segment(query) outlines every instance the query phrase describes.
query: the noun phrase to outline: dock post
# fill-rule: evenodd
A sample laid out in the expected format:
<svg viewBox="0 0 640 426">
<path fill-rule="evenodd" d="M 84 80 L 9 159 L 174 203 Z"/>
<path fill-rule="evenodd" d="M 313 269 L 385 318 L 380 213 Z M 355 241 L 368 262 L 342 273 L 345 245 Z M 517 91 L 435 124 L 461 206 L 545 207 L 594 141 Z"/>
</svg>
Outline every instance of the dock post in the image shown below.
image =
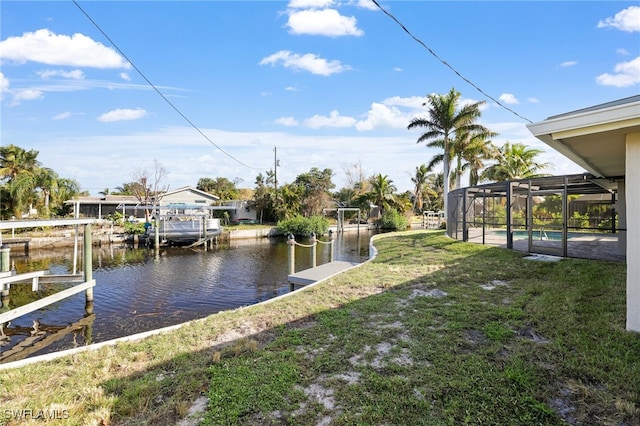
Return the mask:
<svg viewBox="0 0 640 426">
<path fill-rule="evenodd" d="M 289 234 L 287 238 L 288 250 L 288 274 L 291 275 L 295 273 L 295 237 L 291 234 Z"/>
<path fill-rule="evenodd" d="M 201 223 L 202 229 L 202 237 L 204 241 L 203 247 L 204 245 L 204 251 L 207 251 L 208 247 L 207 234 L 207 218 L 203 216 L 202 219 Z"/>
<path fill-rule="evenodd" d="M 2 245 L 0 248 L 0 272 L 10 272 L 10 248 L 6 245 Z M 0 288 L 1 298 L 1 307 L 8 308 L 10 299 L 9 290 L 9 284 Z"/>
<path fill-rule="evenodd" d="M 310 237 L 311 249 L 311 267 L 314 268 L 317 266 L 317 258 L 316 254 L 317 242 L 316 236 L 314 232 L 312 232 Z"/>
<path fill-rule="evenodd" d="M 156 217 L 153 221 L 154 222 L 153 227 L 155 232 L 153 234 L 153 243 L 156 248 L 157 251 L 160 246 L 160 221 L 161 220 Z"/>
<path fill-rule="evenodd" d="M 84 231 L 83 239 L 84 245 L 83 250 L 84 260 L 83 264 L 84 272 L 84 281 L 87 282 L 93 280 L 92 273 L 92 228 L 91 224 L 84 224 Z M 93 313 L 93 304 L 94 298 L 93 291 L 93 287 L 90 287 L 85 290 L 85 310 L 87 314 Z"/>
<path fill-rule="evenodd" d="M 295 272 L 295 238 L 293 234 L 289 234 L 287 238 L 288 250 L 288 275 L 293 275 Z M 292 291 L 294 290 L 294 284 L 290 282 L 289 285 L 289 290 Z"/>
<path fill-rule="evenodd" d="M 329 261 L 332 262 L 334 261 L 334 242 L 333 231 L 331 230 L 329 230 L 329 238 L 330 242 L 329 246 L 330 252 L 330 257 Z"/>
</svg>

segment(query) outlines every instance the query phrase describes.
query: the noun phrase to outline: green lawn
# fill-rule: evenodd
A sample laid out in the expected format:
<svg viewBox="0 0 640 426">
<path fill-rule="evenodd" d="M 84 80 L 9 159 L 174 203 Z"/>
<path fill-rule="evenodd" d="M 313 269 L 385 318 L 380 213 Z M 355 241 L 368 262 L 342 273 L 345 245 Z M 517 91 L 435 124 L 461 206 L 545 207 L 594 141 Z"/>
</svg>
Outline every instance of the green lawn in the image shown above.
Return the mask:
<svg viewBox="0 0 640 426">
<path fill-rule="evenodd" d="M 640 335 L 625 331 L 626 264 L 599 261 L 566 259 L 554 263 L 523 260 L 523 253 L 449 240 L 440 232 L 407 232 L 377 237 L 378 258 L 332 279 L 270 303 L 218 314 L 167 334 L 0 373 L 0 407 L 12 409 L 59 409 L 69 416 L 52 424 L 174 424 L 186 415 L 194 400 L 207 401 L 202 424 L 373 425 L 465 424 L 640 424 Z M 23 424 L 5 416 L 6 425 Z"/>
</svg>

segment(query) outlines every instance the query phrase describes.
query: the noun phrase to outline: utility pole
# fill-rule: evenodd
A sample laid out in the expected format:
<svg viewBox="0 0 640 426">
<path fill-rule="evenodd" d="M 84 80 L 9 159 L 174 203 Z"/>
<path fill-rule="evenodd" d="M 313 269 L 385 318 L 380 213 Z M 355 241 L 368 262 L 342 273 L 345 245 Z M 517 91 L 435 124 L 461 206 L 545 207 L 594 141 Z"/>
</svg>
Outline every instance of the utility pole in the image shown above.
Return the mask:
<svg viewBox="0 0 640 426">
<path fill-rule="evenodd" d="M 275 145 L 273 150 L 274 152 L 274 188 L 276 196 L 277 199 L 277 148 Z"/>
<path fill-rule="evenodd" d="M 278 147 L 274 146 L 274 184 L 275 196 L 277 200 L 277 168 L 279 165 L 279 163 L 277 159 L 277 148 Z"/>
</svg>

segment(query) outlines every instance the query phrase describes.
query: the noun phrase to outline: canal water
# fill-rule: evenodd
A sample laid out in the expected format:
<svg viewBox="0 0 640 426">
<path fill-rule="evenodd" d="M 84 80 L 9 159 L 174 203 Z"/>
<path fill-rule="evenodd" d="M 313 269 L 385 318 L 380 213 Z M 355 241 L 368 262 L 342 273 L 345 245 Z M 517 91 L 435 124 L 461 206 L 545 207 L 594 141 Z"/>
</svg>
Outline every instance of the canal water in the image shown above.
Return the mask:
<svg viewBox="0 0 640 426">
<path fill-rule="evenodd" d="M 83 292 L 38 311 L 22 316 L 5 325 L 0 336 L 0 363 L 104 341 L 172 325 L 199 318 L 221 311 L 254 304 L 290 292 L 287 277 L 288 247 L 285 239 L 262 238 L 221 243 L 213 249 L 161 248 L 158 255 L 153 248 L 136 248 L 115 245 L 94 249 L 93 276 L 95 280 L 93 314 L 85 313 L 85 298 Z M 11 256 L 18 272 L 46 269 L 52 274 L 68 274 L 73 272 L 74 266 L 72 249 L 42 252 L 31 250 L 28 256 Z M 369 258 L 369 241 L 374 231 L 338 233 L 334 243 L 334 259 L 361 263 Z M 8 309 L 32 302 L 34 297 L 30 284 L 12 285 Z M 311 266 L 310 249 L 297 246 L 296 251 L 296 272 Z M 329 262 L 329 245 L 317 244 L 317 264 Z M 41 296 L 61 290 L 60 284 L 42 285 Z"/>
</svg>

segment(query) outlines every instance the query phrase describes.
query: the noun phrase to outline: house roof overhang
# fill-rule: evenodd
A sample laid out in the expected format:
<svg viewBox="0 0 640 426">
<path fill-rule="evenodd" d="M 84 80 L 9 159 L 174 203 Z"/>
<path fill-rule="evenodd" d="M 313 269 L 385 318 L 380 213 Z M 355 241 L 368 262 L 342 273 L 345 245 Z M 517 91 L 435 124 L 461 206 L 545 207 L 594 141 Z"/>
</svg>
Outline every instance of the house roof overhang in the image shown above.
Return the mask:
<svg viewBox="0 0 640 426">
<path fill-rule="evenodd" d="M 627 98 L 567 113 L 550 117 L 541 122 L 530 124 L 526 126 L 533 135 L 583 168 L 596 177 L 610 179 L 622 178 L 625 174 L 625 152 L 626 136 L 631 133 L 640 132 L 640 95 Z"/>
</svg>

